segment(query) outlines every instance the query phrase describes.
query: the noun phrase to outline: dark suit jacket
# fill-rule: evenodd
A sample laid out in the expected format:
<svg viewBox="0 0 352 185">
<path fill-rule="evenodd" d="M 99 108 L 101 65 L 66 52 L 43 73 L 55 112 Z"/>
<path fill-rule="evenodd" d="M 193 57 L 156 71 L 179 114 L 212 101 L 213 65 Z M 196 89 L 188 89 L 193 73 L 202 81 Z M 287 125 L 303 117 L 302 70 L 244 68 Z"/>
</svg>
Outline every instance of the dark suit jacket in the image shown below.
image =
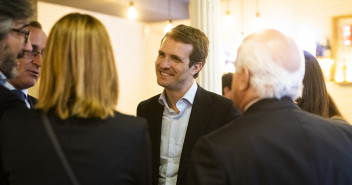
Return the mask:
<svg viewBox="0 0 352 185">
<path fill-rule="evenodd" d="M 1 117 L 6 110 L 16 108 L 27 108 L 25 102 L 24 102 L 15 94 L 9 90 L 5 87 L 1 85 L 0 86 L 0 120 L 1 118 Z"/>
<path fill-rule="evenodd" d="M 34 107 L 37 103 L 37 99 L 30 95 L 29 94 L 27 98 L 30 105 L 30 108 L 34 108 Z"/>
<path fill-rule="evenodd" d="M 194 146 L 199 137 L 212 131 L 222 126 L 226 123 L 235 118 L 240 116 L 240 114 L 234 107 L 232 101 L 214 93 L 205 90 L 198 85 L 198 87 L 193 104 L 192 109 L 182 150 L 178 174 L 177 185 L 181 185 L 184 184 L 184 177 L 188 168 L 190 157 Z M 140 103 L 137 109 L 137 116 L 146 118 L 148 123 L 152 146 L 153 178 L 153 184 L 157 184 L 159 174 L 160 154 L 161 131 L 163 111 L 164 108 L 158 101 L 160 94 Z"/>
<path fill-rule="evenodd" d="M 194 178 L 188 179 L 190 184 L 197 185 L 233 185 L 237 184 L 246 185 L 331 185 L 352 185 L 352 126 L 347 124 L 334 122 L 303 111 L 296 106 L 292 100 L 287 97 L 281 100 L 273 99 L 264 99 L 254 104 L 244 113 L 243 117 L 204 137 L 199 140 L 192 155 L 192 167 L 189 175 L 193 175 L 197 177 L 197 182 L 193 182 Z"/>
<path fill-rule="evenodd" d="M 115 116 L 103 120 L 95 118 L 84 119 L 82 118 L 71 118 L 64 120 L 59 119 L 53 116 L 49 116 L 49 119 L 57 136 L 59 142 L 70 164 L 78 179 L 82 185 L 151 185 L 151 166 L 150 145 L 147 125 L 144 119 L 134 117 L 115 112 Z M 7 112 L 3 115 L 0 136 L 0 141 L 1 159 L 6 178 L 10 185 L 16 185 L 23 184 L 30 185 L 62 185 L 70 183 L 62 165 L 46 133 L 41 121 L 39 110 L 24 109 Z"/>
</svg>

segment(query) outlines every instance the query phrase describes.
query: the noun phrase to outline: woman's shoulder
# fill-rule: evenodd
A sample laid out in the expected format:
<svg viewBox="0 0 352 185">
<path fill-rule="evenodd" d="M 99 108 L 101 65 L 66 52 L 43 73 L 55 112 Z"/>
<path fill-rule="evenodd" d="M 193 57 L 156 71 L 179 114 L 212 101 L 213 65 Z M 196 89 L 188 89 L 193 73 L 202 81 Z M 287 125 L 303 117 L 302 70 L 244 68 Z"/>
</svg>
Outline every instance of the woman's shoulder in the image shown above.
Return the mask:
<svg viewBox="0 0 352 185">
<path fill-rule="evenodd" d="M 112 120 L 124 122 L 133 123 L 144 123 L 147 121 L 144 118 L 138 117 L 131 115 L 126 114 L 116 111 L 115 110 L 113 118 L 112 116 L 111 118 Z"/>
<path fill-rule="evenodd" d="M 120 112 L 116 111 L 113 116 L 108 118 L 104 120 L 107 123 L 112 124 L 117 127 L 126 127 L 124 128 L 131 127 L 145 127 L 147 122 L 146 121 L 145 119 L 140 117 L 136 117 L 131 115 L 124 114 Z"/>
</svg>

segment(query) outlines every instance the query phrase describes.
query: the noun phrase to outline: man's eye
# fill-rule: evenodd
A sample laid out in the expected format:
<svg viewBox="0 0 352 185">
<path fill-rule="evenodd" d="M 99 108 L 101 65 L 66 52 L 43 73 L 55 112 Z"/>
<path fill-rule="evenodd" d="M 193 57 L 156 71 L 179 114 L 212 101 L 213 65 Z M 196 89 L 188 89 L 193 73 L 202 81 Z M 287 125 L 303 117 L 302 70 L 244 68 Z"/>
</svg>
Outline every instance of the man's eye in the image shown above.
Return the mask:
<svg viewBox="0 0 352 185">
<path fill-rule="evenodd" d="M 162 57 L 166 56 L 165 55 L 164 53 L 159 52 L 159 56 Z"/>
<path fill-rule="evenodd" d="M 178 62 L 182 61 L 177 57 L 171 57 L 172 60 Z"/>
</svg>

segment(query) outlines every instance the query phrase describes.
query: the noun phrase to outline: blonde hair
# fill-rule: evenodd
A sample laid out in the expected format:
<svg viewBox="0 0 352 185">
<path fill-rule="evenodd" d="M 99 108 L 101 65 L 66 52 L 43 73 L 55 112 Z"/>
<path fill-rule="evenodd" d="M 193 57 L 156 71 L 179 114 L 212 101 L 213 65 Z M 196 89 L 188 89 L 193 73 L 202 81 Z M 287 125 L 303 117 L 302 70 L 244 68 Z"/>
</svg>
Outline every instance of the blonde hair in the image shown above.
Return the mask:
<svg viewBox="0 0 352 185">
<path fill-rule="evenodd" d="M 69 117 L 80 117 L 82 118 L 95 117 L 103 119 L 114 114 L 114 111 L 117 104 L 118 94 L 118 84 L 117 71 L 109 36 L 105 28 L 101 22 L 95 18 L 89 15 L 76 13 L 71 13 L 61 18 L 53 27 L 49 35 L 44 56 L 41 74 L 41 80 L 39 88 L 39 100 L 36 108 L 41 109 L 45 112 L 52 112 L 63 120 Z"/>
</svg>

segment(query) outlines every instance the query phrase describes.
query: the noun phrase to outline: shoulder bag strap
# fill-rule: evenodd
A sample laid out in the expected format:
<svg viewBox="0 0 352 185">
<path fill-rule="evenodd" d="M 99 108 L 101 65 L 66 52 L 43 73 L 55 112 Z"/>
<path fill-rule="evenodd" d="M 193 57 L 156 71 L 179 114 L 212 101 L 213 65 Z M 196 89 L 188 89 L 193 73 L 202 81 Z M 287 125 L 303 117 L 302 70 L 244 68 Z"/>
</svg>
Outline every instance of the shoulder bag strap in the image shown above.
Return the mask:
<svg viewBox="0 0 352 185">
<path fill-rule="evenodd" d="M 63 166 L 72 184 L 73 185 L 79 185 L 79 182 L 65 156 L 56 137 L 52 127 L 48 118 L 43 112 L 41 115 L 41 118 L 46 131 L 53 146 Z"/>
</svg>

